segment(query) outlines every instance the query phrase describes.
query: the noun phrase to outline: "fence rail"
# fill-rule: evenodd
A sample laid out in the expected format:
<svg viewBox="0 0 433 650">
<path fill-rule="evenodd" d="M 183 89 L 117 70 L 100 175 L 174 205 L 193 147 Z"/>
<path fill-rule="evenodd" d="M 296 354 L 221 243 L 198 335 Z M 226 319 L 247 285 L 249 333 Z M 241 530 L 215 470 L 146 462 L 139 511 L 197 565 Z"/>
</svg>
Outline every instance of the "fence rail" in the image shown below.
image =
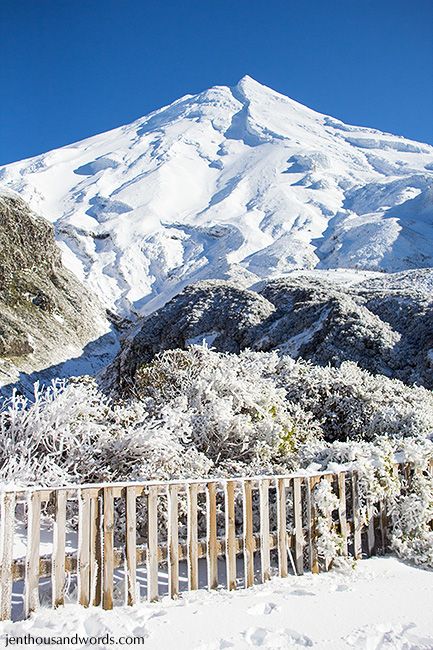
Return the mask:
<svg viewBox="0 0 433 650">
<path fill-rule="evenodd" d="M 1 496 L 0 527 L 0 620 L 11 618 L 14 587 L 22 584 L 24 616 L 28 616 L 39 607 L 41 595 L 50 597 L 51 607 L 62 606 L 75 588 L 77 601 L 85 607 L 92 605 L 112 609 L 119 584 L 119 570 L 124 569 L 123 595 L 125 604 L 134 605 L 144 596 L 148 601 L 155 601 L 161 593 L 160 574 L 164 567 L 167 574 L 167 592 L 172 599 L 180 593 L 180 582 L 190 590 L 199 588 L 203 573 L 209 590 L 222 586 L 230 590 L 269 580 L 273 572 L 284 578 L 290 572 L 300 575 L 307 569 L 314 573 L 329 569 L 329 562 L 319 554 L 318 510 L 314 495 L 315 488 L 322 481 L 327 481 L 338 498 L 338 507 L 328 516 L 328 526 L 339 534 L 343 554 L 359 558 L 386 551 L 386 503 L 368 504 L 367 516 L 361 516 L 357 472 L 348 471 L 335 474 L 327 472 L 309 476 L 300 474 L 241 478 L 71 486 L 3 492 Z M 25 529 L 26 557 L 17 557 L 17 531 Z M 77 531 L 77 542 L 72 550 L 66 549 L 66 534 Z M 41 552 L 41 530 L 49 538 L 50 553 Z M 138 571 L 146 589 L 142 596 Z M 396 471 L 407 472 L 407 466 L 396 466 Z"/>
</svg>

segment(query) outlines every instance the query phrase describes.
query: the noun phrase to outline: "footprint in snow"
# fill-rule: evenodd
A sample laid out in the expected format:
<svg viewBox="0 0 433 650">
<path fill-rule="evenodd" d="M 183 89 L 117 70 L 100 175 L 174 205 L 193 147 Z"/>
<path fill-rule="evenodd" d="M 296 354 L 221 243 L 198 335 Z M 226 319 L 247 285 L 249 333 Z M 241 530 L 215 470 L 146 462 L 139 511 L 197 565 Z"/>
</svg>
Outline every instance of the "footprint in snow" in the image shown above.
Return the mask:
<svg viewBox="0 0 433 650">
<path fill-rule="evenodd" d="M 145 627 L 141 625 L 137 625 L 132 631 L 132 636 L 135 637 L 147 637 L 150 635 L 149 634 Z"/>
<path fill-rule="evenodd" d="M 228 648 L 232 648 L 234 647 L 234 643 L 226 639 L 221 639 L 212 644 L 206 643 L 201 645 L 194 649 L 197 650 L 227 650 Z"/>
<path fill-rule="evenodd" d="M 414 632 L 415 624 L 411 623 L 404 625 L 383 625 L 365 626 L 362 628 L 354 631 L 344 639 L 349 646 L 359 650 L 432 650 L 433 646 L 433 637 L 428 637 L 420 636 Z"/>
<path fill-rule="evenodd" d="M 271 614 L 271 613 L 279 610 L 279 607 L 275 603 L 271 602 L 262 602 L 252 606 L 247 610 L 249 614 L 254 616 L 267 615 Z"/>
<path fill-rule="evenodd" d="M 299 633 L 295 630 L 285 629 L 274 630 L 258 627 L 253 627 L 243 633 L 245 640 L 250 646 L 268 648 L 274 650 L 283 650 L 289 647 L 309 647 L 313 646 L 313 641 L 308 637 Z"/>
<path fill-rule="evenodd" d="M 295 589 L 290 592 L 289 592 L 288 596 L 293 596 L 291 595 L 298 596 L 313 596 L 317 595 L 313 592 L 309 591 L 308 590 L 299 588 L 300 589 Z"/>
<path fill-rule="evenodd" d="M 161 610 L 157 610 L 153 611 L 149 617 L 150 618 L 157 618 L 162 617 L 167 615 L 167 612 L 163 609 L 159 609 Z"/>
</svg>

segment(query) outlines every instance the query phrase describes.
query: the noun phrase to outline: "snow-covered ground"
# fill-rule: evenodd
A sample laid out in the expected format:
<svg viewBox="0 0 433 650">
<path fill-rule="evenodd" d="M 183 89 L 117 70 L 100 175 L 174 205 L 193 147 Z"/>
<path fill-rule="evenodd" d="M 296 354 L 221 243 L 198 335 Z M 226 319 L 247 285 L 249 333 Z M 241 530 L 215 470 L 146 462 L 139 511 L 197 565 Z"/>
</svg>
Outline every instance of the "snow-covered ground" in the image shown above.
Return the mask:
<svg viewBox="0 0 433 650">
<path fill-rule="evenodd" d="M 275 649 L 310 647 L 327 650 L 433 650 L 433 572 L 407 565 L 392 557 L 368 559 L 358 563 L 355 568 L 344 567 L 316 576 L 309 574 L 300 577 L 274 578 L 269 583 L 233 593 L 223 590 L 216 592 L 201 591 L 184 595 L 176 601 L 165 600 L 151 605 L 141 604 L 132 608 L 116 607 L 111 613 L 93 608 L 85 610 L 73 604 L 54 611 L 42 609 L 28 621 L 0 624 L 0 636 L 3 643 L 6 634 L 16 636 L 29 634 L 40 637 L 66 636 L 101 637 L 108 634 L 116 639 L 125 636 L 145 637 L 144 642 L 134 646 L 154 650 L 248 650 L 252 648 Z M 92 646 L 101 649 L 125 646 L 101 644 Z M 70 646 L 85 650 L 85 641 Z"/>
<path fill-rule="evenodd" d="M 194 280 L 229 277 L 246 286 L 264 278 L 280 276 L 298 268 L 352 268 L 394 271 L 433 266 L 432 198 L 433 194 L 433 147 L 369 128 L 352 126 L 307 108 L 246 76 L 234 87 L 217 86 L 195 95 L 188 95 L 132 123 L 36 157 L 0 168 L 0 185 L 18 192 L 37 212 L 54 222 L 65 264 L 114 311 L 150 313 Z"/>
</svg>

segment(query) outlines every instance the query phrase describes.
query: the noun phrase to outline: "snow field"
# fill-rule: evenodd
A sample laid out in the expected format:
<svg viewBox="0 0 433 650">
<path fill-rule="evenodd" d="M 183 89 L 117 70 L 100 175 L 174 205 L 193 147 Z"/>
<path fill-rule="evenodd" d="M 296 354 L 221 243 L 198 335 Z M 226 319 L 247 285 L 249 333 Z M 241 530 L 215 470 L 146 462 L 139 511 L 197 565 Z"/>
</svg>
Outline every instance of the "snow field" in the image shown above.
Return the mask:
<svg viewBox="0 0 433 650">
<path fill-rule="evenodd" d="M 117 607 L 110 613 L 95 608 L 85 609 L 70 604 L 55 611 L 43 609 L 27 621 L 0 624 L 0 643 L 5 643 L 3 635 L 68 636 L 77 634 L 84 636 L 103 636 L 108 633 L 117 638 L 124 635 L 145 637 L 144 643 L 137 646 L 148 650 L 249 650 L 259 648 L 273 650 L 308 647 L 329 650 L 433 650 L 433 573 L 404 564 L 392 557 L 361 560 L 355 568 L 344 566 L 316 576 L 309 574 L 300 577 L 274 578 L 269 582 L 244 591 L 230 592 L 223 590 L 215 592 L 200 591 L 183 595 L 175 602 L 166 598 L 155 604 L 141 604 L 132 608 Z M 101 650 L 123 646 L 102 644 L 96 647 Z M 85 645 L 74 645 L 80 650 L 84 650 Z"/>
<path fill-rule="evenodd" d="M 205 278 L 229 278 L 250 286 L 259 279 L 284 275 L 295 269 L 340 268 L 396 271 L 433 266 L 432 246 L 433 236 L 432 221 L 433 147 L 367 128 L 348 125 L 307 108 L 246 76 L 234 87 L 219 86 L 180 99 L 132 123 L 36 157 L 0 168 L 0 185 L 19 193 L 33 209 L 55 223 L 56 235 L 63 252 L 64 263 L 114 311 L 148 313 L 180 291 L 187 284 Z"/>
</svg>

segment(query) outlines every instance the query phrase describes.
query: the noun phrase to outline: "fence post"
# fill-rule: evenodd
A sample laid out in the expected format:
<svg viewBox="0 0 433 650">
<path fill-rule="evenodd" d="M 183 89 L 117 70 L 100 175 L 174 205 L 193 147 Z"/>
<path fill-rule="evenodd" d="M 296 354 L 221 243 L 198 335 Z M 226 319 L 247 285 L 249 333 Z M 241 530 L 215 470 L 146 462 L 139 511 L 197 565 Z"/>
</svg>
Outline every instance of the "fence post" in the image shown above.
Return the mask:
<svg viewBox="0 0 433 650">
<path fill-rule="evenodd" d="M 294 544 L 295 556 L 295 561 L 296 571 L 298 575 L 302 575 L 304 571 L 303 553 L 304 547 L 304 539 L 302 517 L 302 504 L 301 483 L 302 479 L 296 476 L 293 480 L 293 507 L 295 531 L 295 540 Z"/>
<path fill-rule="evenodd" d="M 90 500 L 88 491 L 80 489 L 78 493 L 79 505 L 78 549 L 78 586 L 79 602 L 83 607 L 88 607 L 90 602 Z"/>
<path fill-rule="evenodd" d="M 150 486 L 148 493 L 148 531 L 147 570 L 147 598 L 150 603 L 158 599 L 158 513 L 157 509 L 158 501 L 158 494 L 156 486 Z"/>
<path fill-rule="evenodd" d="M 90 584 L 91 604 L 98 607 L 101 603 L 102 579 L 102 559 L 101 536 L 101 523 L 102 525 L 100 490 L 97 488 L 90 499 Z"/>
<path fill-rule="evenodd" d="M 30 493 L 28 497 L 27 549 L 25 579 L 25 595 L 24 602 L 25 616 L 27 617 L 39 607 L 39 563 L 40 541 L 40 526 L 41 500 L 39 492 L 35 491 Z"/>
<path fill-rule="evenodd" d="M 381 500 L 379 506 L 379 522 L 381 545 L 381 553 L 385 554 L 387 546 L 387 525 L 388 525 L 386 509 L 385 504 L 383 500 Z"/>
<path fill-rule="evenodd" d="M 136 576 L 136 487 L 130 486 L 125 489 L 126 505 L 126 561 L 127 583 L 127 604 L 131 606 L 136 604 L 137 599 Z"/>
<path fill-rule="evenodd" d="M 208 583 L 208 588 L 213 589 L 217 588 L 218 584 L 217 546 L 217 533 L 216 510 L 216 486 L 215 482 L 209 482 L 206 487 L 207 521 L 207 561 Z"/>
<path fill-rule="evenodd" d="M 260 545 L 261 569 L 262 583 L 270 579 L 270 550 L 269 537 L 270 533 L 269 510 L 269 480 L 265 479 L 259 479 L 260 510 Z"/>
<path fill-rule="evenodd" d="M 314 496 L 314 487 L 321 481 L 320 476 L 313 476 L 309 478 L 310 494 L 310 517 L 309 522 L 311 539 L 310 569 L 313 574 L 319 574 L 319 563 L 317 545 L 317 509 Z"/>
<path fill-rule="evenodd" d="M 103 579 L 103 596 L 102 601 L 103 609 L 110 610 L 113 608 L 113 585 L 114 563 L 114 503 L 113 488 L 105 487 L 103 490 Z"/>
<path fill-rule="evenodd" d="M 227 586 L 228 590 L 236 590 L 236 542 L 235 519 L 235 492 L 236 482 L 232 480 L 226 481 L 225 498 L 225 550 L 226 558 Z"/>
<path fill-rule="evenodd" d="M 243 542 L 244 564 L 244 583 L 247 588 L 254 584 L 254 550 L 253 527 L 252 494 L 252 485 L 250 480 L 243 480 Z"/>
<path fill-rule="evenodd" d="M 3 493 L 1 497 L 0 526 L 0 588 L 1 592 L 0 605 L 0 620 L 4 621 L 10 619 L 11 615 L 12 599 L 12 576 L 13 546 L 15 523 L 15 493 Z"/>
<path fill-rule="evenodd" d="M 193 483 L 186 486 L 188 503 L 187 532 L 187 550 L 188 574 L 189 590 L 198 590 L 198 530 L 197 507 L 197 499 L 198 485 Z"/>
<path fill-rule="evenodd" d="M 358 472 L 353 470 L 352 475 L 352 488 L 353 522 L 354 559 L 362 559 L 362 537 L 361 539 L 362 524 L 360 512 L 359 499 Z"/>
<path fill-rule="evenodd" d="M 279 575 L 281 577 L 286 577 L 288 573 L 287 533 L 286 528 L 286 492 L 284 479 L 276 479 L 277 499 L 277 525 L 278 547 L 278 553 Z"/>
<path fill-rule="evenodd" d="M 373 504 L 369 503 L 368 505 L 367 512 L 368 521 L 367 526 L 367 542 L 368 556 L 372 556 L 376 552 L 375 531 L 375 524 L 374 509 Z"/>
<path fill-rule="evenodd" d="M 178 485 L 169 485 L 168 490 L 168 572 L 169 594 L 170 598 L 175 598 L 178 594 L 179 572 L 178 537 Z"/>
<path fill-rule="evenodd" d="M 52 568 L 52 604 L 54 608 L 64 604 L 65 565 L 65 546 L 66 524 L 66 490 L 56 490 L 55 495 L 55 515 L 53 535 Z"/>
<path fill-rule="evenodd" d="M 338 494 L 339 498 L 338 513 L 340 529 L 340 532 L 342 540 L 342 555 L 347 557 L 348 553 L 347 538 L 348 537 L 347 526 L 346 498 L 346 476 L 345 472 L 340 472 L 338 475 Z"/>
</svg>

